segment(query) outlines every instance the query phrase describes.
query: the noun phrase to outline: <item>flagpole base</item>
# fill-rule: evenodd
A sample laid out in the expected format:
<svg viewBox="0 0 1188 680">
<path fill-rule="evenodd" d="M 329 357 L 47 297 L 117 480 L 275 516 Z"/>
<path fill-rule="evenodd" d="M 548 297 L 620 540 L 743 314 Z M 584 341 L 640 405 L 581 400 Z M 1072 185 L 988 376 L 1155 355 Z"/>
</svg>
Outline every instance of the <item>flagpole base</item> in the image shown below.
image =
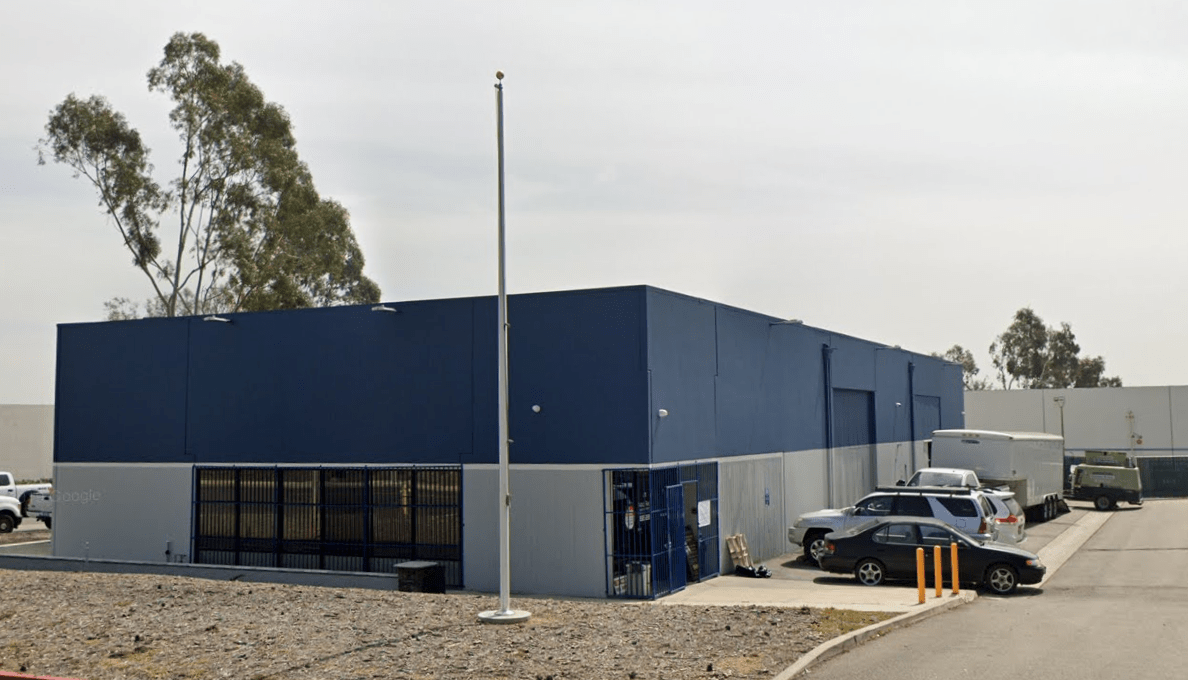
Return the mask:
<svg viewBox="0 0 1188 680">
<path fill-rule="evenodd" d="M 491 610 L 478 613 L 478 620 L 483 623 L 501 624 L 520 623 L 527 621 L 531 615 L 528 611 L 512 610 Z"/>
</svg>

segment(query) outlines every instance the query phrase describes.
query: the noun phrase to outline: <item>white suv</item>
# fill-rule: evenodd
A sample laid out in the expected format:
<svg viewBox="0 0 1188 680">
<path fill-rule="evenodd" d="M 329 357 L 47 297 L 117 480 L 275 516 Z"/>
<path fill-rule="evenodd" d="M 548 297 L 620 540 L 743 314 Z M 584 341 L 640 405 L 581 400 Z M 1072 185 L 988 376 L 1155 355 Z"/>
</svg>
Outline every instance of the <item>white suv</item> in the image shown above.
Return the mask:
<svg viewBox="0 0 1188 680">
<path fill-rule="evenodd" d="M 815 564 L 824 545 L 824 536 L 829 532 L 847 529 L 871 518 L 891 515 L 925 517 L 934 517 L 978 540 L 997 541 L 996 509 L 985 493 L 977 489 L 945 487 L 881 487 L 850 507 L 842 509 L 827 509 L 801 515 L 787 533 L 792 544 L 802 546 L 805 557 Z"/>
<path fill-rule="evenodd" d="M 981 491 L 986 494 L 996 509 L 995 523 L 998 529 L 998 541 L 1005 543 L 1017 545 L 1027 539 L 1025 511 L 1014 498 L 1014 493 L 1003 487 L 1002 489 L 982 488 Z"/>
</svg>

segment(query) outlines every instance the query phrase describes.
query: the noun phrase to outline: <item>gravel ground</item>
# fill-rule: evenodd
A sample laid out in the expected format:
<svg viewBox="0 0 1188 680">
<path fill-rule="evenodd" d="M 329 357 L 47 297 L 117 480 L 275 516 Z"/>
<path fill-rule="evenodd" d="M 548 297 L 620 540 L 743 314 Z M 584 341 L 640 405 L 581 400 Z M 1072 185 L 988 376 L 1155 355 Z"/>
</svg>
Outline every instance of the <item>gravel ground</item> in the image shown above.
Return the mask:
<svg viewBox="0 0 1188 680">
<path fill-rule="evenodd" d="M 444 678 L 602 679 L 771 678 L 808 651 L 832 637 L 890 617 L 895 614 L 809 608 L 670 606 L 613 601 L 512 598 L 512 608 L 531 611 L 529 622 L 513 625 L 480 624 L 477 613 L 498 608 L 498 598 L 490 594 L 450 593 L 445 595 L 207 580 L 168 576 L 0 570 L 8 596 L 0 619 L 7 619 L 8 641 L 0 644 L 0 670 L 100 680 L 132 678 L 352 679 L 373 678 L 439 679 Z"/>
<path fill-rule="evenodd" d="M 43 529 L 34 529 L 25 531 L 16 531 L 5 534 L 0 534 L 0 545 L 46 540 L 50 540 L 50 531 Z M 23 523 L 27 523 L 31 522 L 40 526 L 35 520 L 25 519 Z"/>
</svg>

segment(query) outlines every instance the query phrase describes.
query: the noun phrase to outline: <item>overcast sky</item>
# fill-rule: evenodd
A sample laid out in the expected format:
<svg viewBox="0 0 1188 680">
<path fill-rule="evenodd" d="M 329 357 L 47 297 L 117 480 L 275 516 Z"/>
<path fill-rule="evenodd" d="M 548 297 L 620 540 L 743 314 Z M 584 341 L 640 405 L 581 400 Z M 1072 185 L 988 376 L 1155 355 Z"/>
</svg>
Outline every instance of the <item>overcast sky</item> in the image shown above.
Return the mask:
<svg viewBox="0 0 1188 680">
<path fill-rule="evenodd" d="M 174 32 L 202 32 L 220 44 L 224 61 L 238 61 L 269 100 L 284 106 L 320 193 L 347 206 L 371 276 L 389 301 L 495 294 L 497 210 L 494 72 L 504 70 L 508 292 L 648 284 L 925 353 L 960 344 L 973 350 L 984 375 L 992 374 L 987 348 L 1022 306 L 1031 306 L 1048 324 L 1070 323 L 1085 354 L 1101 356 L 1126 385 L 1188 384 L 1188 292 L 1182 284 L 1188 237 L 1184 183 L 1188 173 L 1188 6 L 1180 2 L 1003 1 L 741 2 L 542 2 L 78 1 L 5 2 L 0 29 L 0 403 L 53 403 L 56 323 L 102 320 L 104 301 L 119 295 L 143 301 L 151 291 L 99 207 L 94 189 L 61 165 L 37 166 L 34 148 L 52 108 L 68 94 L 102 94 L 144 135 L 162 183 L 174 176 L 180 147 L 167 124 L 168 98 L 147 90 L 145 76 Z"/>
</svg>

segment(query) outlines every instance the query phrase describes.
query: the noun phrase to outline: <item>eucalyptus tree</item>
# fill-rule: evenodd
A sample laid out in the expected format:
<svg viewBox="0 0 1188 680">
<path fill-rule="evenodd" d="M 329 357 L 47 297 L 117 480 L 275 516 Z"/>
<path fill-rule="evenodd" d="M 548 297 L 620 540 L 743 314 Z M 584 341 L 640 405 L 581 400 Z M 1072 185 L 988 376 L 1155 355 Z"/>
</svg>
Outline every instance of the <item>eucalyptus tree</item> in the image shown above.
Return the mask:
<svg viewBox="0 0 1188 680">
<path fill-rule="evenodd" d="M 989 379 L 977 377 L 980 370 L 971 351 L 958 344 L 957 343 L 943 353 L 932 352 L 932 356 L 944 359 L 961 365 L 963 372 L 963 389 L 968 390 L 985 390 L 991 388 L 991 383 Z"/>
<path fill-rule="evenodd" d="M 993 366 L 997 369 L 1000 386 L 1004 389 L 1015 388 L 1118 387 L 1123 386 L 1120 377 L 1104 377 L 1105 363 L 1102 357 L 1080 357 L 1081 349 L 1069 324 L 1063 322 L 1059 329 L 1048 327 L 1031 308 L 1026 307 L 1017 311 L 1011 325 L 991 344 L 989 349 Z"/>
<path fill-rule="evenodd" d="M 157 182 L 141 135 L 100 95 L 84 99 L 72 94 L 52 110 L 38 149 L 39 164 L 49 159 L 67 165 L 96 188 L 100 203 L 132 257 L 132 264 L 145 274 L 153 288 L 143 313 L 162 316 L 378 302 L 380 290 L 363 272 L 364 259 L 343 205 L 318 195 L 309 169 L 298 156 L 289 117 L 282 107 L 267 100 L 238 63 L 221 64 L 218 44 L 199 33 L 177 34 L 165 46 L 163 60 L 146 75 L 150 91 L 164 93 L 175 103 L 168 120 L 181 142 L 179 174 L 163 186 Z M 139 306 L 124 297 L 107 302 L 109 319 L 139 316 Z"/>
</svg>

